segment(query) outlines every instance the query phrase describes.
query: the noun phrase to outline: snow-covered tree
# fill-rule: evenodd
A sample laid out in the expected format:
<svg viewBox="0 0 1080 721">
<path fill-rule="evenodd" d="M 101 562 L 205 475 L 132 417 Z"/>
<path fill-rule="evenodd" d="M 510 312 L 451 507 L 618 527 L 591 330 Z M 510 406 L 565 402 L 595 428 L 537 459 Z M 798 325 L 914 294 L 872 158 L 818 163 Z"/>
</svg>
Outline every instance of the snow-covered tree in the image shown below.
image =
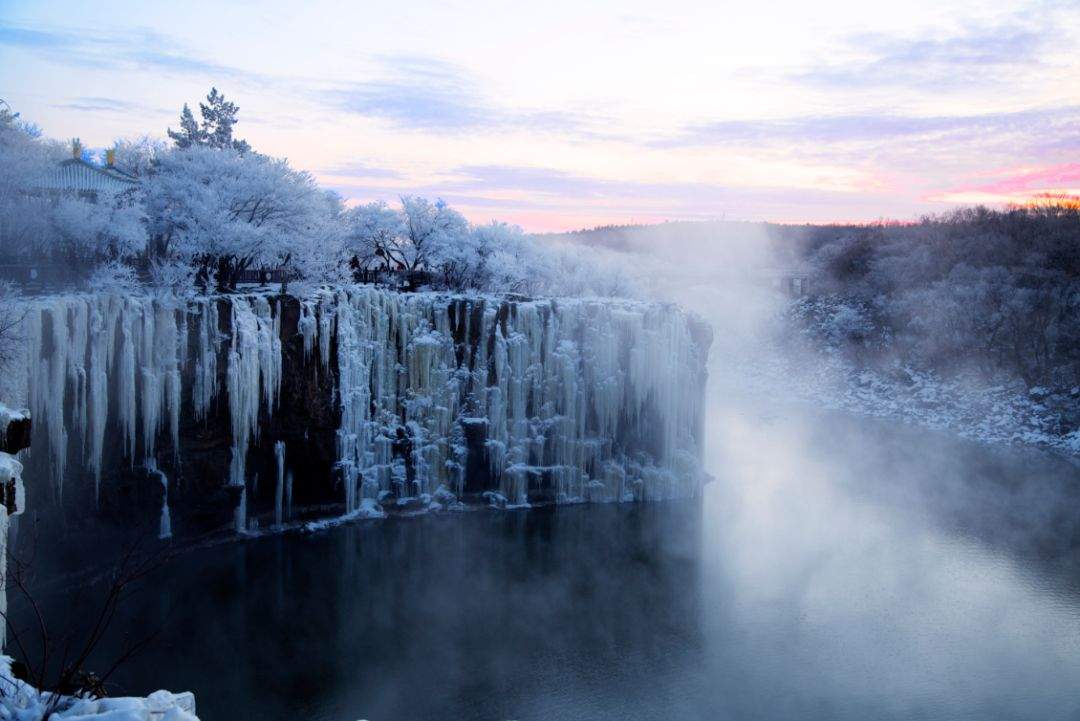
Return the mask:
<svg viewBox="0 0 1080 721">
<path fill-rule="evenodd" d="M 480 229 L 474 229 L 433 248 L 429 260 L 429 267 L 445 287 L 454 290 L 479 290 L 488 288 L 490 279 L 487 268 L 489 249 L 487 243 L 488 235 Z"/>
<path fill-rule="evenodd" d="M 205 282 L 213 276 L 220 288 L 234 288 L 240 273 L 255 264 L 286 265 L 323 242 L 338 209 L 308 173 L 292 169 L 285 160 L 229 149 L 192 146 L 184 150 L 175 149 L 163 155 L 144 184 L 144 196 L 150 223 L 150 258 L 180 258 L 196 266 Z"/>
<path fill-rule="evenodd" d="M 156 158 L 168 150 L 168 145 L 164 140 L 145 135 L 141 137 L 130 139 L 119 139 L 114 143 L 115 157 L 115 163 L 120 169 L 137 177 L 144 177 L 149 175 Z"/>
<path fill-rule="evenodd" d="M 49 249 L 49 204 L 39 191 L 41 183 L 57 162 L 65 157 L 65 151 L 59 142 L 43 140 L 33 126 L 23 123 L 17 114 L 6 109 L 0 110 L 0 213 L 0 257 L 8 260 L 25 259 L 46 254 Z"/>
<path fill-rule="evenodd" d="M 303 284 L 310 285 L 323 283 L 338 284 L 349 282 L 352 278 L 346 246 L 347 227 L 343 220 L 345 208 L 343 199 L 333 191 L 320 190 L 311 200 L 310 223 L 306 235 L 296 244 L 284 265 Z"/>
<path fill-rule="evenodd" d="M 248 142 L 233 138 L 233 128 L 237 122 L 238 105 L 226 100 L 224 96 L 214 87 L 207 96 L 207 103 L 200 103 L 200 109 L 203 119 L 201 128 L 207 143 L 211 147 L 219 149 L 231 148 L 243 153 L 251 149 Z"/>
<path fill-rule="evenodd" d="M 433 203 L 424 198 L 406 195 L 401 198 L 403 216 L 405 227 L 405 240 L 400 249 L 400 253 L 394 260 L 410 270 L 430 268 L 432 260 L 449 245 L 464 242 L 468 234 L 468 222 L 458 211 L 451 209 L 441 198 Z"/>
<path fill-rule="evenodd" d="M 233 128 L 238 121 L 237 116 L 240 107 L 226 99 L 214 86 L 206 97 L 207 103 L 200 102 L 201 123 L 197 122 L 189 106 L 185 102 L 181 114 L 179 131 L 173 131 L 170 127 L 166 132 L 178 149 L 186 149 L 197 146 L 205 146 L 218 149 L 233 149 L 243 153 L 250 151 L 250 146 L 246 141 L 233 138 Z"/>
<path fill-rule="evenodd" d="M 142 179 L 141 187 L 116 195 L 100 193 L 96 203 L 46 190 L 42 181 L 68 153 L 58 143 L 45 141 L 8 110 L 0 114 L 0 258 L 63 260 L 90 271 L 98 267 L 119 285 L 138 282 L 125 269 L 141 264 L 141 278 L 156 288 L 185 293 L 196 287 L 232 290 L 245 270 L 259 266 L 289 269 L 289 279 L 320 283 L 348 281 L 354 269 L 428 271 L 434 284 L 452 289 L 537 294 L 620 294 L 625 290 L 625 274 L 605 271 L 588 250 L 553 247 L 513 226 L 496 222 L 475 227 L 444 201 L 405 195 L 397 208 L 378 201 L 346 210 L 340 197 L 320 189 L 309 174 L 291 168 L 286 161 L 258 154 L 232 136 L 239 108 L 213 88 L 200 108 L 201 123 L 185 104 L 178 132 L 170 129 L 171 146 L 147 137 L 115 144 L 116 165 Z"/>
<path fill-rule="evenodd" d="M 528 238 L 518 226 L 493 221 L 489 224 L 472 227 L 468 234 L 437 249 L 432 262 L 447 287 L 460 290 L 469 289 L 510 292 L 526 292 L 530 290 L 528 263 L 538 255 L 532 239 Z"/>
<path fill-rule="evenodd" d="M 373 268 L 390 270 L 397 266 L 405 267 L 405 258 L 402 246 L 405 241 L 405 224 L 401 213 L 388 207 L 386 203 L 381 201 L 355 206 L 344 213 L 345 233 L 345 250 L 351 261 L 359 268 Z"/>
<path fill-rule="evenodd" d="M 100 192 L 95 203 L 76 197 L 63 197 L 50 204 L 49 215 L 52 233 L 50 254 L 55 258 L 85 266 L 111 261 L 131 260 L 144 252 L 146 244 L 145 218 L 141 204 L 135 203 L 128 192 L 117 194 Z"/>
<path fill-rule="evenodd" d="M 96 266 L 90 276 L 88 285 L 96 291 L 117 294 L 132 294 L 138 292 L 140 284 L 136 272 L 132 266 L 119 260 L 110 260 Z"/>
<path fill-rule="evenodd" d="M 193 146 L 205 144 L 205 137 L 187 103 L 182 108 L 180 119 L 180 129 L 174 132 L 170 126 L 167 130 L 167 135 L 174 141 L 177 148 L 186 149 Z"/>
</svg>

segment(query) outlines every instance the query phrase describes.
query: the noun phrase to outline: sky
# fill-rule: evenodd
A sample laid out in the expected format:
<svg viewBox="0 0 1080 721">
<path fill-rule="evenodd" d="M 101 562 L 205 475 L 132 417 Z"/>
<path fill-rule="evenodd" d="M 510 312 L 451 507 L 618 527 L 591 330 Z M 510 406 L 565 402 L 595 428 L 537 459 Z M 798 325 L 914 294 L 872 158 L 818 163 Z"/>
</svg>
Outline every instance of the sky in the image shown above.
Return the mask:
<svg viewBox="0 0 1080 721">
<path fill-rule="evenodd" d="M 241 107 L 236 133 L 261 152 L 286 158 L 353 202 L 392 201 L 404 193 L 442 197 L 477 223 L 499 218 L 538 233 L 612 224 L 708 219 L 804 222 L 907 220 L 962 204 L 1019 202 L 1043 192 L 1080 193 L 1080 1 L 1015 3 L 911 0 L 902 3 L 834 2 L 529 2 L 322 2 L 77 2 L 0 0 L 0 97 L 52 138 L 78 137 L 89 147 L 106 147 L 119 137 L 164 136 L 185 102 L 195 105 L 213 85 Z"/>
</svg>

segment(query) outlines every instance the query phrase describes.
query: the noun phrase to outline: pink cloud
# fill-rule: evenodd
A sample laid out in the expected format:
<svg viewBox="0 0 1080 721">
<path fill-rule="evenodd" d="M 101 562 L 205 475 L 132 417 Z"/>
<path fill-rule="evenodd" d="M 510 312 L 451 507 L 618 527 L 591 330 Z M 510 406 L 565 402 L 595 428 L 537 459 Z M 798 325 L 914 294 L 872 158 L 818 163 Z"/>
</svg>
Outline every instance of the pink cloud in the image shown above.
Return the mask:
<svg viewBox="0 0 1080 721">
<path fill-rule="evenodd" d="M 979 186 L 976 190 L 986 193 L 997 194 L 1008 194 L 1035 190 L 1039 191 L 1061 189 L 1080 185 L 1080 163 L 1067 163 L 1058 165 L 1030 169 L 1014 170 L 1000 180 L 990 184 Z"/>
</svg>

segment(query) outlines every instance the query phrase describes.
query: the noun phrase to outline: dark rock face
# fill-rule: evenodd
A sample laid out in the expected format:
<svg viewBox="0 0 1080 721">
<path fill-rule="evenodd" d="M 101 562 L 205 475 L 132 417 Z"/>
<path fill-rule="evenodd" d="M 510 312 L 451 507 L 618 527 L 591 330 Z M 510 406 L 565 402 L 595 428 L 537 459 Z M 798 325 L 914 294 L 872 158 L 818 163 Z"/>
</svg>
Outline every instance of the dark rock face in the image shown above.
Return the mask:
<svg viewBox="0 0 1080 721">
<path fill-rule="evenodd" d="M 14 454 L 30 446 L 32 426 L 32 418 L 17 418 L 9 422 L 4 433 L 0 433 L 0 452 Z"/>
<path fill-rule="evenodd" d="M 342 492 L 335 481 L 336 435 L 341 420 L 335 397 L 336 349 L 331 341 L 330 363 L 325 369 L 315 354 L 304 360 L 303 339 L 297 330 L 301 304 L 294 298 L 284 297 L 281 306 L 281 329 L 283 364 L 283 375 L 279 400 L 271 415 L 264 408 L 261 413 L 259 438 L 250 452 L 248 476 L 258 475 L 258 484 L 248 484 L 248 515 L 259 519 L 260 526 L 266 527 L 273 520 L 277 466 L 274 448 L 275 441 L 284 441 L 286 449 L 286 465 L 294 475 L 293 496 L 294 518 L 328 515 L 327 510 L 341 504 Z M 228 457 L 224 469 L 227 477 Z"/>
</svg>

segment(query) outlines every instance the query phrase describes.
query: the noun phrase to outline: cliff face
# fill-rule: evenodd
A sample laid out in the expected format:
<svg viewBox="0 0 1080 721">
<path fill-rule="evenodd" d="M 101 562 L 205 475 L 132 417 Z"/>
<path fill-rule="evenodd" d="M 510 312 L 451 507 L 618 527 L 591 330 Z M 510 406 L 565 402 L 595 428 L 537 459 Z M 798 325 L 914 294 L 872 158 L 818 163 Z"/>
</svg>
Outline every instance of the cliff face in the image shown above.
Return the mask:
<svg viewBox="0 0 1080 721">
<path fill-rule="evenodd" d="M 317 518 L 382 513 L 382 509 L 440 507 L 473 500 L 511 506 L 542 502 L 625 501 L 691 496 L 699 491 L 705 357 L 711 336 L 673 306 L 626 302 L 457 297 L 437 294 L 402 294 L 361 286 L 302 300 L 288 296 L 250 295 L 193 300 L 95 295 L 52 298 L 33 307 L 29 316 L 29 397 L 36 436 L 27 467 L 29 513 L 54 536 L 150 530 L 163 537 L 190 538 L 224 530 L 244 532 Z"/>
</svg>

